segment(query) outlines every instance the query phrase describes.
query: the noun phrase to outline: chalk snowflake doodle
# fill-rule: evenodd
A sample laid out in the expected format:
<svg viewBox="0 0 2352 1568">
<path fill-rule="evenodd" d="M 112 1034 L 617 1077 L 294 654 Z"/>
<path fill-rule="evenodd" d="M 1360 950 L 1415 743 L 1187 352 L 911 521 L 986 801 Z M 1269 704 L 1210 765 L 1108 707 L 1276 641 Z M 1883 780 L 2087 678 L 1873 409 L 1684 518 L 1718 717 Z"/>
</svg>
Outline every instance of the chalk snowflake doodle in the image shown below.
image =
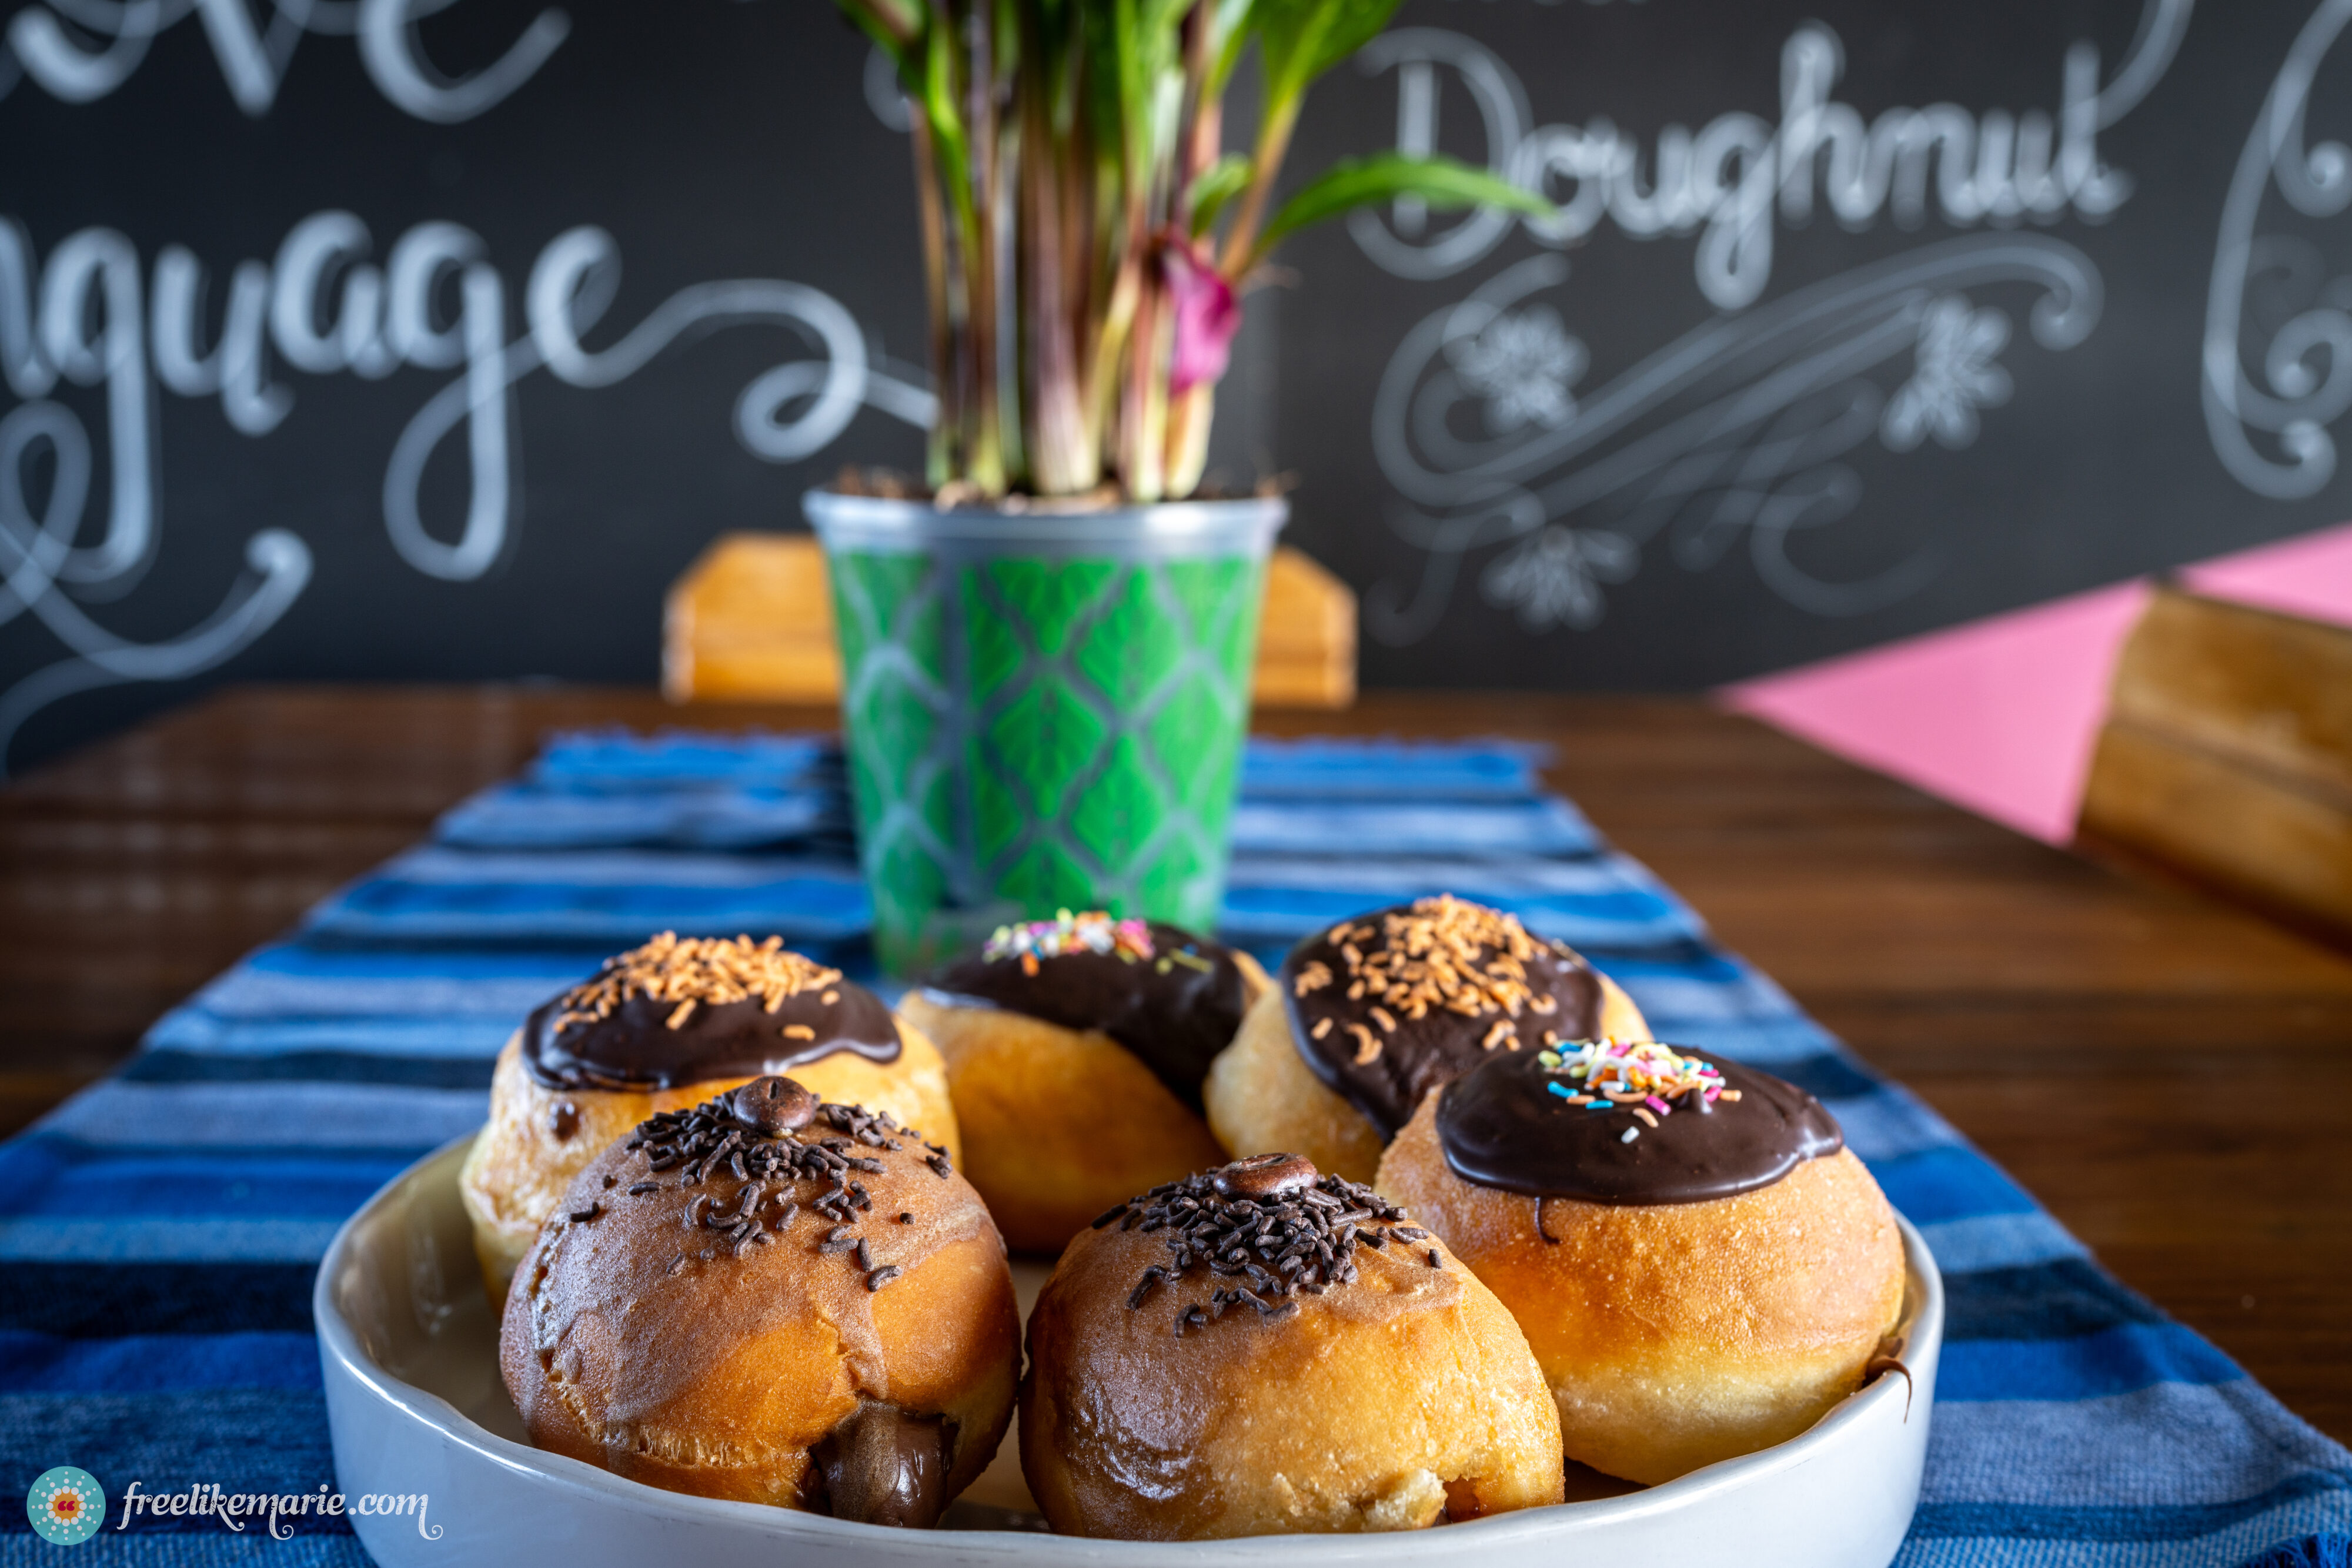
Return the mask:
<svg viewBox="0 0 2352 1568">
<path fill-rule="evenodd" d="M 1585 344 L 1567 333 L 1554 309 L 1540 306 L 1500 313 L 1473 338 L 1449 346 L 1449 355 L 1467 388 L 1486 401 L 1486 426 L 1493 434 L 1507 435 L 1530 424 L 1555 429 L 1573 415 L 1576 402 L 1570 389 L 1590 363 Z"/>
<path fill-rule="evenodd" d="M 1893 451 L 1915 450 L 1930 434 L 1942 445 L 1956 450 L 1973 444 L 1981 425 L 1976 410 L 2005 404 L 2012 390 L 2011 379 L 1996 360 L 2011 337 L 2008 317 L 1995 308 L 1972 308 L 1967 298 L 1954 294 L 1936 300 L 1920 318 L 1915 372 L 1888 402 L 1881 423 L 1882 440 Z"/>
</svg>

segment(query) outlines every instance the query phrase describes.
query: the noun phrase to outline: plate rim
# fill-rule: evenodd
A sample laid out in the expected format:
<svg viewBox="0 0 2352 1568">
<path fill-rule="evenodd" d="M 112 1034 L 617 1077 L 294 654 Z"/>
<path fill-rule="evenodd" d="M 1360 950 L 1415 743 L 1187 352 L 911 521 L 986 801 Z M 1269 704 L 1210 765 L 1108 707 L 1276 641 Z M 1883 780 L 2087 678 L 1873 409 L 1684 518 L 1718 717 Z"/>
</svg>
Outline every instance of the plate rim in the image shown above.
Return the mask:
<svg viewBox="0 0 2352 1568">
<path fill-rule="evenodd" d="M 323 1368 L 330 1377 L 338 1370 L 443 1440 L 470 1451 L 511 1473 L 635 1512 L 821 1543 L 853 1546 L 883 1539 L 904 1545 L 906 1531 L 757 1503 L 709 1498 L 656 1488 L 577 1459 L 520 1444 L 488 1430 L 438 1395 L 404 1381 L 373 1361 L 334 1301 L 334 1285 L 362 1223 L 439 1161 L 458 1161 L 478 1134 L 478 1129 L 448 1141 L 395 1174 L 339 1226 L 314 1275 L 311 1305 Z M 1717 1462 L 1667 1482 L 1627 1495 L 1537 1507 L 1448 1526 L 1448 1537 L 1471 1549 L 1492 1549 L 1701 1505 L 1712 1497 L 1804 1463 L 1838 1434 L 1896 1395 L 1896 1377 L 1883 1375 L 1845 1399 L 1803 1433 L 1769 1448 Z M 1119 1549 L 1121 1561 L 1202 1568 L 1243 1542 L 1282 1542 L 1285 1552 L 1306 1552 L 1316 1562 L 1403 1564 L 1427 1550 L 1420 1531 L 1352 1534 L 1274 1534 L 1190 1542 L 1129 1542 L 1036 1531 L 942 1529 L 919 1532 L 950 1553 L 1056 1563 L 1095 1562 L 1107 1548 Z M 1946 1298 L 1939 1269 L 1922 1235 L 1900 1211 L 1892 1211 L 1906 1253 L 1906 1297 L 1916 1290 L 1906 1360 L 1927 1344 L 1940 1363 Z M 1902 1395 L 1910 1404 L 1905 1419 L 1932 1420 L 1934 1380 L 1922 1390 L 1906 1368 Z"/>
</svg>

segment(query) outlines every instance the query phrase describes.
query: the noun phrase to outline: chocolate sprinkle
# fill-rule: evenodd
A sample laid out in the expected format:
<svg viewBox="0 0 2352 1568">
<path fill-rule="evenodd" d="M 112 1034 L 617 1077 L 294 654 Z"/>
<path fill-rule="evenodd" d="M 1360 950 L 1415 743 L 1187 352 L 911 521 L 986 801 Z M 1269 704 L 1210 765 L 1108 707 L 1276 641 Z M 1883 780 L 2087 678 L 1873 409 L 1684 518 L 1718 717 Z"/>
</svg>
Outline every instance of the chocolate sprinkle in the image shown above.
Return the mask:
<svg viewBox="0 0 2352 1568">
<path fill-rule="evenodd" d="M 1122 1230 L 1163 1231 L 1171 1260 L 1146 1268 L 1128 1300 L 1129 1309 L 1140 1309 L 1160 1286 L 1197 1271 L 1239 1282 L 1213 1290 L 1207 1303 L 1187 1303 L 1173 1317 L 1178 1336 L 1219 1318 L 1231 1307 L 1250 1306 L 1265 1320 L 1279 1320 L 1297 1309 L 1296 1294 L 1315 1294 L 1356 1281 L 1360 1272 L 1351 1254 L 1358 1242 L 1383 1248 L 1389 1234 L 1426 1239 L 1427 1232 L 1399 1224 L 1404 1212 L 1362 1184 L 1319 1173 L 1298 1155 L 1263 1156 L 1163 1185 L 1106 1213 L 1093 1223 L 1097 1230 L 1118 1219 Z M 1253 1192 L 1274 1169 L 1285 1178 L 1275 1191 Z"/>
<path fill-rule="evenodd" d="M 847 1153 L 856 1147 L 899 1151 L 913 1134 L 887 1114 L 849 1104 L 820 1103 L 804 1117 L 798 1113 L 815 1098 L 789 1079 L 763 1079 L 688 1110 L 661 1113 L 638 1124 L 625 1147 L 643 1153 L 652 1171 L 680 1170 L 679 1186 L 697 1186 L 723 1173 L 739 1182 L 730 1198 L 709 1191 L 694 1193 L 681 1217 L 689 1231 L 720 1233 L 718 1241 L 740 1258 L 753 1247 L 768 1245 L 792 1225 L 803 1205 L 789 1192 L 798 1183 L 817 1183 L 822 1188 L 805 1206 L 832 1223 L 814 1251 L 851 1255 L 869 1291 L 877 1291 L 905 1270 L 875 1259 L 868 1240 L 857 1234 L 858 1214 L 872 1207 L 864 1185 L 849 1180 L 850 1172 L 883 1174 L 888 1167 L 870 1156 Z M 944 1179 L 951 1170 L 944 1149 L 924 1142 L 928 1165 Z M 659 1182 L 641 1181 L 625 1189 L 630 1197 L 663 1191 Z M 570 1216 L 575 1221 L 595 1218 L 601 1204 Z M 706 1260 L 716 1257 L 716 1245 L 698 1253 Z M 911 1211 L 898 1216 L 900 1224 L 913 1223 Z M 787 1105 L 796 1107 L 790 1116 L 776 1113 Z"/>
</svg>

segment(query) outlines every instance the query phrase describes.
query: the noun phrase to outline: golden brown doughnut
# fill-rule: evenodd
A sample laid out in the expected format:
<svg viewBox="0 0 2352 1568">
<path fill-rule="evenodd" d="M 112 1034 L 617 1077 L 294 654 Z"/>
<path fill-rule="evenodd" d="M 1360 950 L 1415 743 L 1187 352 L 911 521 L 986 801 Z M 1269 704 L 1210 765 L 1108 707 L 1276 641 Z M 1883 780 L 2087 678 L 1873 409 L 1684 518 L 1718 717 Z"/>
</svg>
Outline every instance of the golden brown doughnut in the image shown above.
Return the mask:
<svg viewBox="0 0 2352 1568">
<path fill-rule="evenodd" d="M 1070 1243 L 1032 1312 L 1021 1411 L 1022 1469 L 1048 1521 L 1060 1532 L 1135 1540 L 1192 1540 L 1266 1533 L 1403 1529 L 1560 1501 L 1564 1489 L 1556 1419 L 1541 1375 L 1507 1310 L 1435 1240 L 1365 1188 L 1318 1174 L 1297 1155 L 1276 1155 L 1239 1163 L 1139 1197 Z M 1268 1242 L 1250 1249 L 1255 1273 L 1217 1273 L 1193 1247 L 1214 1245 L 1201 1228 L 1274 1220 Z M 1328 1264 L 1311 1249 L 1288 1274 L 1278 1271 L 1291 1233 L 1337 1241 Z"/>
<path fill-rule="evenodd" d="M 493 1305 L 502 1301 L 513 1270 L 572 1179 L 604 1146 L 650 1115 L 695 1105 L 766 1071 L 788 1070 L 824 1099 L 882 1110 L 961 1156 L 961 1144 L 942 1061 L 933 1044 L 837 972 L 782 949 L 780 939 L 683 940 L 667 934 L 607 962 L 598 976 L 542 1005 L 502 1049 L 494 1070 L 489 1120 L 460 1170 L 460 1194 L 473 1226 L 477 1253 Z"/>
<path fill-rule="evenodd" d="M 669 1490 L 819 1511 L 871 1522 L 926 1526 L 989 1463 L 1011 1416 L 1018 1365 L 1018 1314 L 1003 1245 L 977 1195 L 940 1154 L 880 1114 L 817 1100 L 793 1080 L 765 1077 L 692 1110 L 650 1118 L 582 1171 L 519 1270 L 502 1320 L 501 1369 L 535 1445 Z"/>
<path fill-rule="evenodd" d="M 1243 1011 L 1270 986 L 1251 956 L 1160 922 L 1118 921 L 1092 912 L 1001 930 L 985 949 L 939 971 L 900 1001 L 902 1016 L 936 1041 L 943 1057 L 965 1148 L 961 1166 L 983 1196 L 1008 1241 L 1017 1250 L 1053 1255 L 1109 1204 L 1226 1158 L 1202 1115 L 1200 1085 L 1210 1062 L 1230 1044 Z"/>
<path fill-rule="evenodd" d="M 1209 1124 L 1224 1149 L 1234 1156 L 1274 1148 L 1298 1151 L 1324 1169 L 1360 1182 L 1371 1181 L 1383 1146 L 1428 1092 L 1497 1050 L 1516 1050 L 1600 1032 L 1637 1039 L 1648 1029 L 1632 998 L 1564 944 L 1533 936 L 1512 916 L 1446 895 L 1352 918 L 1292 949 L 1273 986 L 1253 1004 L 1232 1047 L 1213 1064 L 1203 1091 Z M 1349 950 L 1370 970 L 1369 979 L 1350 966 Z"/>
<path fill-rule="evenodd" d="M 1557 1400 L 1566 1456 L 1614 1476 L 1652 1484 L 1796 1437 L 1857 1387 L 1900 1312 L 1906 1272 L 1891 1207 L 1817 1101 L 1779 1080 L 1714 1057 L 1715 1082 L 1738 1096 L 1708 1103 L 1704 1090 L 1661 1095 L 1673 1108 L 1662 1118 L 1644 1097 L 1602 1112 L 1549 1091 L 1549 1082 L 1583 1088 L 1532 1057 L 1491 1062 L 1427 1098 L 1381 1162 L 1378 1190 L 1422 1218 L 1517 1317 Z M 1727 1196 L 1662 1201 L 1727 1188 Z"/>
</svg>

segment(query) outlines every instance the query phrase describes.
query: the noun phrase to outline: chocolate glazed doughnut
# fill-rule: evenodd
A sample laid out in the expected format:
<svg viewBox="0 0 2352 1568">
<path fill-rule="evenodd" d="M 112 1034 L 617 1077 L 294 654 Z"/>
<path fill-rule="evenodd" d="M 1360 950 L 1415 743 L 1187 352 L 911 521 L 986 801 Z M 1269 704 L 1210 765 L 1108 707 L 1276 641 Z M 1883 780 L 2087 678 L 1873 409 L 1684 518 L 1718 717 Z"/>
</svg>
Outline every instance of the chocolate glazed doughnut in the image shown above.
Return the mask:
<svg viewBox="0 0 2352 1568">
<path fill-rule="evenodd" d="M 1212 1068 L 1205 1096 L 1211 1126 L 1229 1153 L 1290 1147 L 1353 1179 L 1370 1180 L 1382 1149 L 1430 1092 L 1499 1052 L 1509 1053 L 1597 1033 L 1635 1036 L 1648 1031 L 1631 998 L 1565 944 L 1533 936 L 1513 916 L 1446 894 L 1352 918 L 1301 943 L 1287 956 L 1269 996 L 1252 1008 L 1234 1045 Z"/>
<path fill-rule="evenodd" d="M 1011 1415 L 1018 1358 L 1016 1304 L 1000 1237 L 944 1152 L 878 1113 L 827 1102 L 793 1080 L 766 1076 L 691 1109 L 652 1115 L 582 1171 L 520 1269 L 501 1324 L 501 1373 L 536 1445 L 654 1485 L 700 1495 L 770 1503 L 872 1523 L 927 1527 L 991 1459 Z"/>
<path fill-rule="evenodd" d="M 573 1176 L 605 1145 L 651 1113 L 689 1106 L 755 1076 L 790 1071 L 822 1096 L 885 1111 L 960 1155 L 961 1142 L 941 1061 L 929 1042 L 840 971 L 783 948 L 780 938 L 692 939 L 667 934 L 607 961 L 595 975 L 536 1008 L 500 1055 L 493 1075 L 490 1123 L 467 1157 L 459 1180 L 492 1301 L 501 1300 L 513 1268 Z"/>
<path fill-rule="evenodd" d="M 1654 1484 L 1795 1437 L 1860 1385 L 1898 1319 L 1906 1284 L 1902 1246 L 1890 1207 L 1826 1110 L 1811 1094 L 1767 1072 L 1649 1041 L 1601 1040 L 1494 1058 L 1428 1098 L 1381 1158 L 1378 1190 L 1420 1213 L 1517 1317 L 1553 1390 L 1568 1457 L 1624 1479 Z"/>
<path fill-rule="evenodd" d="M 1060 950 L 1039 952 L 1046 944 L 1034 936 L 1025 947 L 1005 939 L 939 971 L 924 986 L 925 998 L 936 1006 L 998 1009 L 1077 1030 L 1099 1030 L 1125 1049 L 1194 1113 L 1202 1112 L 1201 1084 L 1213 1058 L 1231 1042 L 1250 996 L 1240 956 L 1218 943 L 1162 922 L 1116 922 L 1106 948 L 1080 943 L 1052 944 Z M 1073 916 L 1067 928 L 1076 935 L 1083 922 L 1098 917 Z M 1057 923 L 1042 923 L 1050 937 L 1065 928 Z"/>
<path fill-rule="evenodd" d="M 940 969 L 902 1002 L 907 1018 L 940 1045 L 966 1142 L 964 1165 L 1014 1249 L 1054 1254 L 1107 1203 L 1223 1158 L 1202 1116 L 1202 1080 L 1213 1059 L 1229 1045 L 1249 1003 L 1268 987 L 1249 956 L 1165 923 L 1066 912 L 1058 919 L 1001 928 L 982 951 Z"/>
<path fill-rule="evenodd" d="M 1021 1413 L 1021 1458 L 1031 1490 L 1056 1531 L 1135 1540 L 1194 1540 L 1265 1533 L 1410 1529 L 1560 1500 L 1562 1481 L 1556 1421 L 1539 1372 L 1508 1314 L 1425 1228 L 1366 1187 L 1321 1173 L 1301 1155 L 1276 1152 L 1171 1182 L 1111 1207 L 1066 1249 L 1032 1312 Z"/>
</svg>

